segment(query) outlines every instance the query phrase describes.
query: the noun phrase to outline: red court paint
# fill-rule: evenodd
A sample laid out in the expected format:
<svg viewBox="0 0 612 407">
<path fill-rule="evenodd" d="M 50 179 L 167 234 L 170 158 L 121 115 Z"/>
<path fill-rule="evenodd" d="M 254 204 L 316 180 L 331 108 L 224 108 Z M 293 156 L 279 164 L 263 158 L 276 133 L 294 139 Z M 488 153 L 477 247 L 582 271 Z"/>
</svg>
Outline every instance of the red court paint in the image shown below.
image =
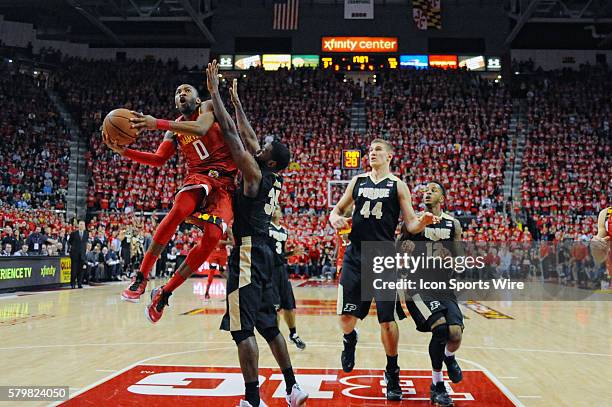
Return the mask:
<svg viewBox="0 0 612 407">
<path fill-rule="evenodd" d="M 84 392 L 62 404 L 66 406 L 98 405 L 145 406 L 198 406 L 235 407 L 243 397 L 244 383 L 239 368 L 214 367 L 137 365 Z M 382 370 L 357 369 L 348 374 L 339 369 L 296 369 L 296 377 L 303 389 L 310 393 L 309 406 L 429 406 L 429 386 L 431 382 L 430 371 L 401 370 L 401 384 L 405 399 L 400 403 L 386 401 Z M 485 407 L 496 407 L 515 406 L 509 398 L 483 371 L 464 371 L 464 380 L 458 384 L 447 383 L 456 406 Z M 286 407 L 285 388 L 282 375 L 278 369 L 260 368 L 260 388 L 262 399 L 271 407 Z"/>
</svg>

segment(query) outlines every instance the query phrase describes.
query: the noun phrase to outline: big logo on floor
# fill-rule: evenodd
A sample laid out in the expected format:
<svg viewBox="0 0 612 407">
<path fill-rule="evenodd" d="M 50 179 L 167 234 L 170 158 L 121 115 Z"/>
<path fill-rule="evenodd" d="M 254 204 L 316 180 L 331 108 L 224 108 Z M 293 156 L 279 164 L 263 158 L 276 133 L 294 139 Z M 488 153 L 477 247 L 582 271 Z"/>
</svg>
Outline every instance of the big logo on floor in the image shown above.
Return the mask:
<svg viewBox="0 0 612 407">
<path fill-rule="evenodd" d="M 81 393 L 63 404 L 68 406 L 87 405 L 119 405 L 184 406 L 209 405 L 217 407 L 236 407 L 243 396 L 244 384 L 239 368 L 137 365 Z M 309 406 L 387 406 L 382 370 L 355 370 L 348 374 L 336 369 L 296 369 L 296 378 L 302 388 L 310 394 Z M 463 381 L 458 384 L 447 383 L 447 387 L 456 406 L 472 406 L 477 407 L 492 406 L 501 407 L 514 405 L 510 399 L 487 375 L 480 371 L 465 371 Z M 429 406 L 429 388 L 431 378 L 430 371 L 402 370 L 401 375 L 401 385 L 404 395 L 404 401 L 393 405 Z M 286 406 L 284 378 L 278 369 L 260 368 L 259 375 L 261 398 L 270 406 Z"/>
</svg>

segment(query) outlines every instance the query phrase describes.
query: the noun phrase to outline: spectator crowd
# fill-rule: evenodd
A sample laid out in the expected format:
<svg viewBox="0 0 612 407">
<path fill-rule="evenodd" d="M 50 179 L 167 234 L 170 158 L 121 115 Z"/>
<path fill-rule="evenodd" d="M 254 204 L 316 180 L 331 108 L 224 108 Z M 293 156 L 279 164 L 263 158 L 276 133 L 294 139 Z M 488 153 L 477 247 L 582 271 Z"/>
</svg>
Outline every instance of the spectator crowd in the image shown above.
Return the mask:
<svg viewBox="0 0 612 407">
<path fill-rule="evenodd" d="M 304 249 L 289 262 L 295 276 L 321 276 L 335 261 L 338 237 L 326 220 L 329 209 L 339 198 L 346 184 L 333 185 L 328 193 L 328 182 L 349 179 L 355 173 L 341 168 L 342 149 L 362 149 L 362 168 L 367 168 L 366 147 L 373 138 L 383 137 L 396 146 L 392 170 L 403 178 L 412 189 L 415 208 L 423 209 L 419 191 L 427 180 L 437 180 L 448 190 L 445 209 L 464 220 L 464 239 L 478 241 L 580 240 L 594 234 L 596 213 L 612 201 L 612 143 L 610 134 L 612 77 L 609 70 L 598 67 L 584 67 L 579 71 L 538 72 L 525 79 L 522 87 L 527 106 L 526 146 L 521 170 L 521 202 L 506 202 L 503 193 L 504 171 L 508 170 L 507 152 L 512 160 L 514 146 L 507 135 L 515 96 L 505 84 L 487 81 L 470 71 L 400 70 L 377 73 L 375 81 L 355 82 L 332 70 L 298 69 L 267 72 L 255 68 L 240 75 L 239 92 L 248 117 L 262 141 L 280 139 L 291 147 L 293 161 L 284 173 L 283 222 L 292 232 L 288 246 Z M 159 216 L 140 213 L 163 213 L 171 207 L 174 195 L 185 174 L 185 165 L 179 153 L 160 168 L 146 167 L 116 155 L 101 142 L 99 127 L 105 113 L 120 106 L 170 120 L 178 115 L 174 106 L 174 88 L 185 81 L 203 89 L 203 75 L 179 68 L 177 61 L 96 61 L 68 58 L 46 49 L 45 58 L 62 61 L 50 83 L 77 122 L 90 147 L 86 155 L 90 181 L 87 194 L 91 246 L 87 253 L 90 279 L 119 279 L 130 274 L 149 245 Z M 7 142 L 0 144 L 0 224 L 3 228 L 1 254 L 66 254 L 65 238 L 76 226 L 63 220 L 69 163 L 69 135 L 39 79 L 1 66 L 0 93 L 4 108 L 0 113 L 0 133 Z M 199 237 L 197 229 L 180 229 L 160 261 L 163 274 L 166 256 L 184 255 Z M 155 151 L 163 136 L 161 132 L 144 132 L 131 147 L 143 151 Z M 351 107 L 363 106 L 366 133 L 358 132 L 351 122 Z"/>
</svg>

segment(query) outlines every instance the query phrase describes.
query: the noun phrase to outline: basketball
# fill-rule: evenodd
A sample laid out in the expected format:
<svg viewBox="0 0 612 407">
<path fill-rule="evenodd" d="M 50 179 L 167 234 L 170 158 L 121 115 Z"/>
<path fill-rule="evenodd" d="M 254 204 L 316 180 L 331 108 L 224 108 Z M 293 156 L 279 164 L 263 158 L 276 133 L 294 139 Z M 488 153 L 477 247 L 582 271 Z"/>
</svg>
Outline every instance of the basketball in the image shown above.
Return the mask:
<svg viewBox="0 0 612 407">
<path fill-rule="evenodd" d="M 103 122 L 103 130 L 108 136 L 112 140 L 121 146 L 126 146 L 131 144 L 137 139 L 137 130 L 132 128 L 129 119 L 135 117 L 128 109 L 122 108 L 116 109 L 108 113 Z"/>
</svg>

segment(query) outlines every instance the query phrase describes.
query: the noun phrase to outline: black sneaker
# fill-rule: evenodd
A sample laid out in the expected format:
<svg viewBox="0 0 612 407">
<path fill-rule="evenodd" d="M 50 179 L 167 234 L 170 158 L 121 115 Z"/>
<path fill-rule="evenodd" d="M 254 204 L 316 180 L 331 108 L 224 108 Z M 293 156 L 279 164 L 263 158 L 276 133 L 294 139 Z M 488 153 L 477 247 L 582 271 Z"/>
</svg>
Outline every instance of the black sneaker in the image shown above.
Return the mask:
<svg viewBox="0 0 612 407">
<path fill-rule="evenodd" d="M 289 338 L 292 343 L 300 350 L 304 350 L 306 347 L 306 346 L 305 342 L 301 339 L 297 333 L 296 334 L 290 335 Z"/>
<path fill-rule="evenodd" d="M 444 382 L 439 382 L 436 384 L 431 383 L 430 392 L 430 399 L 431 403 L 435 406 L 444 407 L 449 407 L 454 405 L 453 401 L 448 394 L 445 386 Z"/>
<path fill-rule="evenodd" d="M 356 345 L 358 341 L 358 333 L 355 329 L 355 341 L 349 341 L 343 337 L 344 349 L 341 354 L 341 362 L 343 371 L 348 373 L 352 371 L 354 367 L 355 363 L 355 353 Z"/>
<path fill-rule="evenodd" d="M 458 383 L 462 381 L 462 371 L 456 360 L 455 356 L 451 356 L 449 357 L 445 357 L 444 361 L 446 365 L 448 375 L 450 379 L 453 383 Z"/>
<path fill-rule="evenodd" d="M 384 375 L 384 380 L 386 384 L 386 396 L 387 400 L 394 401 L 400 401 L 402 398 L 402 390 L 400 386 L 399 379 L 400 370 L 398 367 L 395 371 L 391 372 L 385 370 Z"/>
</svg>

